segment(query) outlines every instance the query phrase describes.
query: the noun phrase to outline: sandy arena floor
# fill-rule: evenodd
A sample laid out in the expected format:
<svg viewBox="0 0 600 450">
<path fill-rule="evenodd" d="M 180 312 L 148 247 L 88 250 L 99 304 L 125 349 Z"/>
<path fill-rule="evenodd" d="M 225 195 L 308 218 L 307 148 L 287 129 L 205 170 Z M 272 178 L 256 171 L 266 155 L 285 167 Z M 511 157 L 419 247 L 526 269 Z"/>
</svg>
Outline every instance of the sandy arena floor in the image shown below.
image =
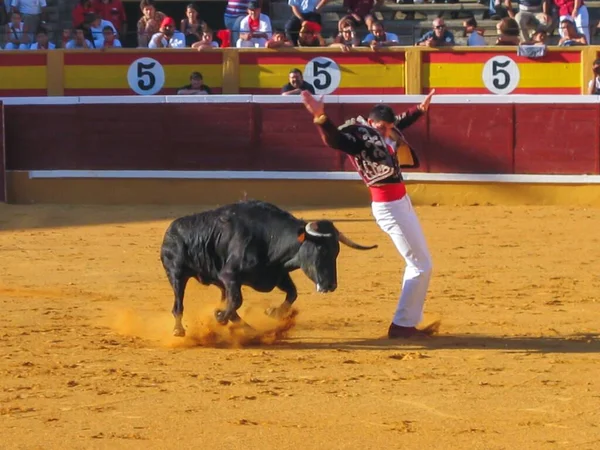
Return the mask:
<svg viewBox="0 0 600 450">
<path fill-rule="evenodd" d="M 380 243 L 379 249 L 363 253 L 344 247 L 338 260 L 339 288 L 334 294 L 318 295 L 304 274 L 294 273 L 300 294 L 295 325 L 281 341 L 267 333 L 263 344 L 247 347 L 215 345 L 205 335 L 219 290 L 189 282 L 183 323 L 190 328 L 185 339 L 172 337 L 172 294 L 157 256 L 163 233 L 171 219 L 200 208 L 169 207 L 0 206 L 0 334 L 0 435 L 3 449 L 132 449 L 385 449 L 600 449 L 600 277 L 600 217 L 599 210 L 550 207 L 417 207 L 434 257 L 434 274 L 427 305 L 427 321 L 442 320 L 440 334 L 426 341 L 398 342 L 383 338 L 396 303 L 403 264 L 389 241 L 372 220 L 369 209 L 301 211 L 303 218 L 331 218 L 353 239 L 363 244 Z M 259 294 L 246 288 L 242 316 L 261 330 L 281 325 L 261 315 L 264 307 L 281 302 L 282 293 Z"/>
</svg>

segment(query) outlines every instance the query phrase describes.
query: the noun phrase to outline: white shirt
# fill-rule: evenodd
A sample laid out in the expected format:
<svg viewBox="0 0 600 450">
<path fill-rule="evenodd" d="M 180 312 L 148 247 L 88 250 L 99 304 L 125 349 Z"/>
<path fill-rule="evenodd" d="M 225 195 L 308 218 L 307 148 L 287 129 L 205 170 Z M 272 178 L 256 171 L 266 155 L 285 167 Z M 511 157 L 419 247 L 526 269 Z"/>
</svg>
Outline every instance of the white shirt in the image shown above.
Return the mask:
<svg viewBox="0 0 600 450">
<path fill-rule="evenodd" d="M 257 31 L 267 34 L 267 39 L 270 39 L 272 35 L 272 27 L 270 19 L 267 15 L 261 13 L 259 17 L 259 27 Z M 241 20 L 240 25 L 240 33 L 249 33 L 250 31 L 249 21 L 250 17 L 246 16 Z"/>
<path fill-rule="evenodd" d="M 388 42 L 388 41 L 395 42 L 399 42 L 399 39 L 397 35 L 393 33 L 387 32 L 385 32 L 385 41 Z M 369 43 L 375 40 L 375 36 L 371 33 L 370 33 L 363 39 L 362 44 L 371 44 Z"/>
<path fill-rule="evenodd" d="M 95 44 L 96 48 L 103 48 L 104 44 L 104 40 L 103 38 L 101 39 L 96 39 L 94 42 L 94 46 Z M 120 40 L 116 39 L 114 39 L 112 48 L 122 48 L 122 44 L 121 44 Z"/>
<path fill-rule="evenodd" d="M 77 46 L 76 42 L 73 38 L 72 40 L 68 41 L 66 45 L 65 44 L 65 49 L 78 49 L 85 48 L 82 46 Z M 85 41 L 89 49 L 93 49 L 94 48 L 92 44 L 89 40 L 86 39 Z"/>
<path fill-rule="evenodd" d="M 32 44 L 29 49 L 32 50 L 38 50 L 38 43 L 36 42 Z M 48 42 L 48 49 L 55 49 L 56 47 L 54 43 L 50 42 Z"/>
<path fill-rule="evenodd" d="M 171 48 L 186 48 L 185 35 L 179 31 L 174 31 L 172 36 L 168 42 Z M 158 48 L 155 42 L 156 37 L 163 34 L 159 32 L 154 34 L 151 39 L 148 45 L 148 48 Z M 162 41 L 163 47 L 166 47 L 167 41 L 163 36 Z"/>
<path fill-rule="evenodd" d="M 600 93 L 600 77 L 596 75 L 592 81 L 591 79 L 588 85 L 589 87 L 594 86 L 594 93 L 591 95 L 599 95 Z"/>
<path fill-rule="evenodd" d="M 103 39 L 103 31 L 104 27 L 108 26 L 111 27 L 116 36 L 117 34 L 118 36 L 118 32 L 112 23 L 112 22 L 102 19 L 101 20 L 99 26 L 97 27 L 90 26 L 90 30 L 94 39 L 94 40 Z"/>
<path fill-rule="evenodd" d="M 467 45 L 470 46 L 486 46 L 487 44 L 484 37 L 475 31 L 470 34 L 470 35 L 467 40 Z"/>
<path fill-rule="evenodd" d="M 13 0 L 12 6 L 18 9 L 22 14 L 33 15 L 37 15 L 41 14 L 41 8 L 47 7 L 46 0 Z M 10 3 L 10 0 L 5 0 L 9 3 Z"/>
</svg>

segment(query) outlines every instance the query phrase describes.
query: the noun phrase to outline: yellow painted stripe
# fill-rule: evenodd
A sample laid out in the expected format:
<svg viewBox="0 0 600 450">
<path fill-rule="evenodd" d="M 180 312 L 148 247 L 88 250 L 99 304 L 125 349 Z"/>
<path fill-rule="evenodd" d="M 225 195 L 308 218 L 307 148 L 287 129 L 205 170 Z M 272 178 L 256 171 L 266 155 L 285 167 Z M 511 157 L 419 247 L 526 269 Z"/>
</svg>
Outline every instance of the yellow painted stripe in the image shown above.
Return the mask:
<svg viewBox="0 0 600 450">
<path fill-rule="evenodd" d="M 404 64 L 385 65 L 371 64 L 346 64 L 340 66 L 342 74 L 340 85 L 341 88 L 357 87 L 389 88 L 400 87 L 404 87 L 405 83 L 404 74 Z M 287 83 L 290 66 L 274 64 L 272 65 L 245 65 L 243 63 L 240 67 L 240 88 L 279 88 Z"/>
<path fill-rule="evenodd" d="M 519 88 L 574 87 L 579 87 L 581 82 L 581 63 L 542 63 L 540 64 L 519 64 L 520 77 Z M 484 64 L 479 63 L 465 64 L 423 64 L 423 87 L 438 87 L 442 88 L 459 87 L 476 87 L 481 88 L 485 87 L 482 76 Z"/>
<path fill-rule="evenodd" d="M 64 68 L 64 81 L 66 89 L 95 89 L 128 88 L 129 86 L 127 79 L 128 66 L 123 65 L 89 66 L 84 66 L 66 65 Z M 165 87 L 178 87 L 189 83 L 189 76 L 192 71 L 200 71 L 206 84 L 211 87 L 222 87 L 223 75 L 222 66 L 214 64 L 212 65 L 163 65 L 165 73 Z"/>
<path fill-rule="evenodd" d="M 47 85 L 46 66 L 19 66 L 15 67 L 5 66 L 0 66 L 0 89 L 46 89 Z"/>
</svg>

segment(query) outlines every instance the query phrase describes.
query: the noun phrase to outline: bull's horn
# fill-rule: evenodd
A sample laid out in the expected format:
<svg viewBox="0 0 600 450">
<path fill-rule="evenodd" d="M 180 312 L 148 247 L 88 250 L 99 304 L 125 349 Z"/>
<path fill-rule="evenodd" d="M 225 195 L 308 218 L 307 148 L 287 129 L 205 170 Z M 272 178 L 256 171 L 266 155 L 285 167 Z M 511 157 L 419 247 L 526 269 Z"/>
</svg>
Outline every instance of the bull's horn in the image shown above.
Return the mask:
<svg viewBox="0 0 600 450">
<path fill-rule="evenodd" d="M 330 237 L 333 235 L 330 233 L 320 233 L 313 228 L 312 225 L 316 222 L 308 222 L 305 227 L 305 231 L 309 234 L 316 237 Z"/>
<path fill-rule="evenodd" d="M 338 229 L 339 237 L 339 241 L 344 244 L 354 249 L 363 250 L 368 250 L 373 249 L 378 247 L 378 245 L 367 246 L 363 246 L 356 243 L 351 240 L 347 237 L 340 231 Z"/>
</svg>

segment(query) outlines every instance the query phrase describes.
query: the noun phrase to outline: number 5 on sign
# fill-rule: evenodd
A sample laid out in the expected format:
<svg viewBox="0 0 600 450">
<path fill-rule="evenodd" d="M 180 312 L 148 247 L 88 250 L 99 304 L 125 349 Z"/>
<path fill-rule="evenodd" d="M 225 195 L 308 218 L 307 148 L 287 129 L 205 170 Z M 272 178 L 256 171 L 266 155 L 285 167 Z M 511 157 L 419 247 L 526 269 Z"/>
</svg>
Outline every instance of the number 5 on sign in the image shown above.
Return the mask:
<svg viewBox="0 0 600 450">
<path fill-rule="evenodd" d="M 153 95 L 160 91 L 164 85 L 165 79 L 165 75 L 163 67 L 159 62 L 152 58 L 143 57 L 136 60 L 129 66 L 127 77 L 130 88 L 138 95 Z"/>
<path fill-rule="evenodd" d="M 329 58 L 323 57 L 315 57 L 305 66 L 303 76 L 308 83 L 312 84 L 315 89 L 315 93 L 321 95 L 331 94 L 339 87 L 341 80 L 341 72 L 339 67 L 335 61 Z"/>
<path fill-rule="evenodd" d="M 520 80 L 520 72 L 517 63 L 508 56 L 494 56 L 485 63 L 482 75 L 484 84 L 487 89 L 494 94 L 509 94 L 517 88 Z"/>
</svg>

